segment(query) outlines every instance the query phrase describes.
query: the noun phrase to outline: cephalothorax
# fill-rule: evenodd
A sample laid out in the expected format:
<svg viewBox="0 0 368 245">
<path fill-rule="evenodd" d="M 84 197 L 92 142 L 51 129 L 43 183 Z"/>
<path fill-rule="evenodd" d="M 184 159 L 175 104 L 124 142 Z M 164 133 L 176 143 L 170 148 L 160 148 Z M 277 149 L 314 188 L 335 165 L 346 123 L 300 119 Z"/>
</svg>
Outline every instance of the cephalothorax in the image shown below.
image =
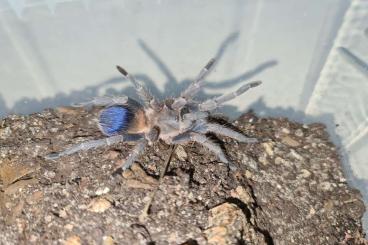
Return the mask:
<svg viewBox="0 0 368 245">
<path fill-rule="evenodd" d="M 116 67 L 123 75 L 133 83 L 137 93 L 144 103 L 142 105 L 126 96 L 116 97 L 97 97 L 91 101 L 79 104 L 78 106 L 96 106 L 103 107 L 99 115 L 98 122 L 99 130 L 108 137 L 102 139 L 87 141 L 73 146 L 61 152 L 49 154 L 46 158 L 50 159 L 54 159 L 80 151 L 86 150 L 103 146 L 108 146 L 119 142 L 128 141 L 135 141 L 137 143 L 122 166 L 123 170 L 127 169 L 133 164 L 136 159 L 144 150 L 146 145 L 161 139 L 168 144 L 184 144 L 190 142 L 196 142 L 201 144 L 217 155 L 220 161 L 228 164 L 230 168 L 234 169 L 235 165 L 229 161 L 220 146 L 206 137 L 206 133 L 213 133 L 233 138 L 241 142 L 250 143 L 254 143 L 258 141 L 254 138 L 249 138 L 240 133 L 222 125 L 208 121 L 210 112 L 218 108 L 225 102 L 233 99 L 253 87 L 258 86 L 261 82 L 252 82 L 244 85 L 234 92 L 199 102 L 193 99 L 203 86 L 205 77 L 210 72 L 215 60 L 211 59 L 205 67 L 200 72 L 194 81 L 177 98 L 169 99 L 161 102 L 155 99 L 142 84 L 138 82 L 120 66 Z"/>
</svg>

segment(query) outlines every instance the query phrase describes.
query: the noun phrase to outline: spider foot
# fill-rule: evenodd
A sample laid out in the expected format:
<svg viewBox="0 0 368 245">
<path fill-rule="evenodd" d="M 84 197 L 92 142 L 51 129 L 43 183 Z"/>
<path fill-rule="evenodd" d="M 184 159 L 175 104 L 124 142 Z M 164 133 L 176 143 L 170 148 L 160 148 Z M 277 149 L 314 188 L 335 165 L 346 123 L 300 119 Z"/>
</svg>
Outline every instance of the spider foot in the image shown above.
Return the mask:
<svg viewBox="0 0 368 245">
<path fill-rule="evenodd" d="M 244 139 L 239 142 L 254 144 L 252 143 L 257 143 L 260 141 L 256 138 L 252 138 L 244 137 Z"/>
<path fill-rule="evenodd" d="M 47 155 L 44 157 L 46 160 L 54 160 L 60 157 L 61 156 L 60 153 L 51 153 Z"/>
<path fill-rule="evenodd" d="M 227 165 L 229 169 L 229 170 L 234 171 L 236 171 L 238 169 L 236 165 L 232 162 L 228 162 Z"/>
</svg>

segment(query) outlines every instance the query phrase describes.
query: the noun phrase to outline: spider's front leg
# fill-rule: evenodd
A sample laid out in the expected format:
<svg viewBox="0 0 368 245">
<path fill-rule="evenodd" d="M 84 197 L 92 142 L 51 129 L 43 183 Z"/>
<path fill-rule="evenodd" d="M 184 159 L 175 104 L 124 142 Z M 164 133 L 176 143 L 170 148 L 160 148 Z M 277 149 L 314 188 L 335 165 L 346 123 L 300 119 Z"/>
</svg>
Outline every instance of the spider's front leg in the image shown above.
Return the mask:
<svg viewBox="0 0 368 245">
<path fill-rule="evenodd" d="M 173 110 L 178 110 L 187 104 L 189 100 L 193 98 L 201 89 L 203 85 L 205 77 L 209 74 L 216 60 L 215 59 L 211 59 L 202 69 L 194 81 L 181 93 L 180 97 L 176 98 L 172 105 Z"/>
<path fill-rule="evenodd" d="M 116 66 L 116 67 L 121 74 L 126 78 L 131 81 L 131 82 L 134 86 L 136 91 L 139 96 L 143 101 L 146 106 L 150 106 L 155 109 L 158 109 L 158 104 L 155 98 L 154 97 L 144 85 L 139 82 L 135 80 L 134 76 L 128 73 L 125 69 L 120 66 Z"/>
<path fill-rule="evenodd" d="M 187 89 L 186 89 L 181 93 L 181 97 L 188 99 L 193 98 L 200 90 L 203 85 L 205 77 L 209 74 L 212 69 L 211 69 L 216 61 L 213 57 L 200 72 L 194 81 L 189 85 Z"/>
</svg>

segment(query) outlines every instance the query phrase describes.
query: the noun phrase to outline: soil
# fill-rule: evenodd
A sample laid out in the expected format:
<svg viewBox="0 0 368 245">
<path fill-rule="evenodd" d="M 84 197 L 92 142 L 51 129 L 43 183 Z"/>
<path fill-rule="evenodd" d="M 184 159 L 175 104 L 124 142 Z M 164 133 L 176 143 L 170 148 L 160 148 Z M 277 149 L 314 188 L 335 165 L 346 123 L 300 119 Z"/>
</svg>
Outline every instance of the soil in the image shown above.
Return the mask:
<svg viewBox="0 0 368 245">
<path fill-rule="evenodd" d="M 242 144 L 228 138 L 219 137 L 230 158 L 238 167 L 238 171 L 231 171 L 203 146 L 193 143 L 176 148 L 167 171 L 160 183 L 158 179 L 171 147 L 161 142 L 149 146 L 133 167 L 126 172 L 113 174 L 115 168 L 123 163 L 133 145 L 124 143 L 78 153 L 55 160 L 47 160 L 43 157 L 52 152 L 60 151 L 73 144 L 103 137 L 96 127 L 96 111 L 87 112 L 81 109 L 59 108 L 27 116 L 13 115 L 0 121 L 0 244 L 192 244 L 367 244 L 362 229 L 361 219 L 365 208 L 360 193 L 348 185 L 342 170 L 337 149 L 330 141 L 323 124 L 304 125 L 292 122 L 285 118 L 257 118 L 252 112 L 242 116 L 232 124 L 246 135 L 259 138 L 260 143 Z M 154 189 L 158 188 L 147 217 L 141 215 Z"/>
</svg>

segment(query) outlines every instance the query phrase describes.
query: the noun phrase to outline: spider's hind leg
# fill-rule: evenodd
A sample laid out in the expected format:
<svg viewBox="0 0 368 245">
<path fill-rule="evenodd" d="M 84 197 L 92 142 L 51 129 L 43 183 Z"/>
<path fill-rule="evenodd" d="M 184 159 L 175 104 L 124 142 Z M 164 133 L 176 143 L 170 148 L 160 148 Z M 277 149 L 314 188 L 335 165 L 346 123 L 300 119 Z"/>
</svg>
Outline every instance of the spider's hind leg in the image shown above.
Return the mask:
<svg viewBox="0 0 368 245">
<path fill-rule="evenodd" d="M 224 152 L 219 145 L 215 143 L 208 138 L 204 135 L 197 133 L 186 133 L 188 134 L 183 134 L 178 136 L 173 139 L 172 143 L 175 144 L 183 144 L 192 141 L 199 143 L 206 147 L 211 151 L 218 157 L 221 162 L 226 163 L 231 170 L 236 170 L 237 168 L 234 163 L 230 162 L 227 158 Z"/>
<path fill-rule="evenodd" d="M 259 141 L 255 138 L 251 138 L 244 135 L 228 127 L 215 123 L 204 123 L 196 126 L 194 130 L 197 132 L 205 134 L 210 132 L 213 133 L 220 135 L 229 137 L 235 139 L 240 142 L 247 143 L 256 143 Z"/>
<path fill-rule="evenodd" d="M 119 166 L 115 169 L 115 172 L 120 170 L 118 169 L 120 169 L 123 171 L 130 168 L 133 164 L 134 162 L 144 150 L 145 146 L 146 146 L 147 142 L 146 140 L 142 140 L 133 148 L 131 152 L 128 156 L 123 164 Z"/>
<path fill-rule="evenodd" d="M 142 137 L 139 135 L 135 135 L 131 134 L 133 135 L 120 135 L 112 136 L 107 138 L 95 140 L 86 141 L 72 146 L 61 152 L 56 153 L 52 153 L 44 157 L 48 160 L 52 160 L 81 151 L 89 150 L 90 149 L 105 146 L 107 146 L 124 141 L 136 141 L 140 139 Z"/>
<path fill-rule="evenodd" d="M 96 97 L 93 99 L 89 101 L 79 103 L 71 105 L 74 107 L 84 107 L 101 106 L 120 105 L 125 105 L 127 104 L 129 99 L 128 98 L 127 96 L 121 96 L 117 97 Z"/>
</svg>

